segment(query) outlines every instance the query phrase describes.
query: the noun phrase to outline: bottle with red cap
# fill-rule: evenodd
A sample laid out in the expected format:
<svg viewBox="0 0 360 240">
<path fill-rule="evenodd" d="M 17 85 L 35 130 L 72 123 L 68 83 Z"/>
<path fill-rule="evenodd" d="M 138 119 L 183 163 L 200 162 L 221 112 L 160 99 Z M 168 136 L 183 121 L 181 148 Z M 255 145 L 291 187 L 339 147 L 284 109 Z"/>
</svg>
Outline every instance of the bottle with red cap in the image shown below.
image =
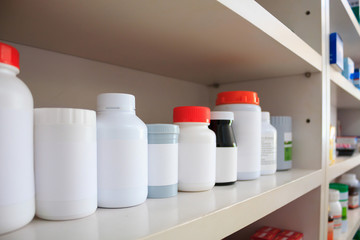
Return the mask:
<svg viewBox="0 0 360 240">
<path fill-rule="evenodd" d="M 33 99 L 30 91 L 26 85 L 16 76 L 19 72 L 19 53 L 14 47 L 0 42 L 0 235 L 19 228 L 25 225 L 31 221 L 35 212 L 34 174 L 33 155 Z"/>
<path fill-rule="evenodd" d="M 217 95 L 215 111 L 230 111 L 234 113 L 233 128 L 238 148 L 237 165 L 237 180 L 249 180 L 256 179 L 260 176 L 261 164 L 261 109 L 259 105 L 259 99 L 256 92 L 246 91 L 231 91 L 227 92 L 222 92 Z"/>
<path fill-rule="evenodd" d="M 206 107 L 194 106 L 183 106 L 174 108 L 173 116 L 173 120 L 175 124 L 179 125 L 180 131 L 178 143 L 179 144 L 178 173 L 179 180 L 178 187 L 180 191 L 203 191 L 210 190 L 215 184 L 216 148 L 216 137 L 214 132 L 208 128 L 210 121 L 210 109 Z"/>
</svg>

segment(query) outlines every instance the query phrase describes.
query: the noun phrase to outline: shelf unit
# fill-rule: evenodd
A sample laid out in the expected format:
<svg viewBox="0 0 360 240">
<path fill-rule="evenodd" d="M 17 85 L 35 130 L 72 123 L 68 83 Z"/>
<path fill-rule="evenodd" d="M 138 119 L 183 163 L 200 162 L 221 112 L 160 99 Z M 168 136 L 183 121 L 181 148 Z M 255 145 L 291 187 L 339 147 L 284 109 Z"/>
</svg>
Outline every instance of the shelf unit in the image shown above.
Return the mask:
<svg viewBox="0 0 360 240">
<path fill-rule="evenodd" d="M 355 109 L 360 112 L 360 92 L 328 64 L 328 34 L 332 31 L 340 32 L 345 44 L 345 55 L 351 57 L 359 68 L 360 60 L 360 28 L 346 0 L 306 0 L 297 2 L 281 0 L 268 1 L 264 0 L 168 1 L 145 2 L 132 0 L 89 2 L 67 0 L 59 2 L 45 3 L 39 0 L 29 2 L 17 0 L 4 0 L 0 9 L 0 39 L 17 47 L 21 55 L 21 77 L 32 91 L 36 106 L 71 107 L 95 109 L 96 95 L 102 92 L 127 92 L 136 95 L 138 115 L 147 123 L 171 121 L 173 107 L 181 105 L 204 105 L 213 107 L 217 92 L 229 90 L 253 90 L 259 93 L 262 109 L 270 111 L 272 115 L 290 115 L 293 120 L 293 169 L 253 181 L 237 182 L 234 186 L 216 187 L 211 191 L 196 193 L 180 193 L 177 197 L 166 199 L 148 199 L 145 204 L 125 209 L 100 209 L 93 215 L 83 219 L 60 222 L 54 222 L 35 219 L 22 229 L 0 236 L 0 240 L 19 239 L 216 239 L 227 237 L 248 238 L 258 227 L 267 224 L 303 232 L 306 239 L 326 239 L 328 183 L 345 172 L 357 170 L 360 165 L 360 156 L 338 160 L 334 166 L 327 166 L 328 154 L 329 125 L 343 114 L 339 110 Z M 360 224 L 359 210 L 354 210 L 349 216 L 349 232 L 343 239 L 350 239 Z"/>
</svg>

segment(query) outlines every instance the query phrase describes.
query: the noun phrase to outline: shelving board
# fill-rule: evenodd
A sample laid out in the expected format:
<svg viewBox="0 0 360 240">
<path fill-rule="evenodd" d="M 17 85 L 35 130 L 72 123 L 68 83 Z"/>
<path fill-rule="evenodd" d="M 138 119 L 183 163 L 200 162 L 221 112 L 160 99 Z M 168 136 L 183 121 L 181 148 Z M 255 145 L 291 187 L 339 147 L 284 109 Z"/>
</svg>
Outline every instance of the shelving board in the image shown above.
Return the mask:
<svg viewBox="0 0 360 240">
<path fill-rule="evenodd" d="M 332 97 L 332 104 L 338 107 L 339 108 L 347 108 L 360 109 L 360 90 L 355 87 L 351 82 L 344 77 L 342 76 L 341 72 L 336 71 L 333 67 L 330 67 L 330 78 L 333 84 L 331 85 Z"/>
<path fill-rule="evenodd" d="M 334 165 L 328 167 L 328 182 L 329 182 L 337 177 L 354 168 L 360 165 L 360 154 L 357 154 L 351 157 L 337 157 Z"/>
<path fill-rule="evenodd" d="M 360 64 L 360 56 L 359 52 L 360 46 L 360 26 L 347 0 L 330 0 L 330 32 L 338 32 L 343 40 L 344 44 L 344 56 L 352 58 L 355 63 Z"/>
<path fill-rule="evenodd" d="M 38 240 L 53 239 L 135 239 L 139 238 L 148 239 L 220 239 L 231 234 L 289 203 L 299 197 L 320 186 L 324 176 L 323 170 L 313 170 L 293 169 L 289 171 L 278 172 L 274 175 L 264 176 L 256 180 L 237 182 L 233 185 L 227 186 L 218 186 L 209 191 L 193 193 L 186 193 L 182 192 L 176 197 L 165 199 L 149 199 L 143 204 L 135 207 L 122 209 L 98 209 L 96 213 L 84 219 L 68 221 L 46 221 L 38 219 L 33 220 L 30 224 L 19 230 L 0 237 L 1 240 L 18 239 Z"/>
<path fill-rule="evenodd" d="M 360 226 L 360 210 L 359 208 L 357 209 L 348 210 L 347 216 L 348 218 L 348 227 L 346 232 L 342 233 L 339 239 L 340 240 L 352 240 L 355 234 Z"/>
<path fill-rule="evenodd" d="M 219 1 L 199 0 L 166 1 L 168 0 L 150 1 L 129 0 L 79 1 L 66 0 L 57 2 L 5 0 L 1 2 L 0 15 L 0 39 L 11 42 L 117 65 L 184 80 L 206 84 L 234 82 L 244 80 L 260 79 L 321 71 L 321 56 L 293 32 L 256 2 L 252 0 L 223 0 Z"/>
</svg>

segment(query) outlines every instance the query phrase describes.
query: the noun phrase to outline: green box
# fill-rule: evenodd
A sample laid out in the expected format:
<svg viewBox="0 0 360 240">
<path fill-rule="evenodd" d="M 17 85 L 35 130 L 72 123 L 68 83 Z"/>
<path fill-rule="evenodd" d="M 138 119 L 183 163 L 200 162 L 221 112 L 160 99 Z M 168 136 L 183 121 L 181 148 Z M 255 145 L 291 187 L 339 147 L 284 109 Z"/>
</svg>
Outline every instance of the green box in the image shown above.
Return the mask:
<svg viewBox="0 0 360 240">
<path fill-rule="evenodd" d="M 358 22 L 360 23 L 359 10 L 359 6 L 355 6 L 357 7 L 352 7 L 352 10 L 354 13 Z"/>
</svg>

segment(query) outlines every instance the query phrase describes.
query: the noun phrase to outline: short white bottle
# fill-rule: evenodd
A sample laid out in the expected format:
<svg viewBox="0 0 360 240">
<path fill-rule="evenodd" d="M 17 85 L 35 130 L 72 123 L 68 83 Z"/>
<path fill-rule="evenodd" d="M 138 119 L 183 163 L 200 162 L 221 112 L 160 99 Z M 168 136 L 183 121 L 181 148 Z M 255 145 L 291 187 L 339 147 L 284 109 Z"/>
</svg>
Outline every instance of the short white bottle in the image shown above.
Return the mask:
<svg viewBox="0 0 360 240">
<path fill-rule="evenodd" d="M 147 127 L 135 114 L 135 97 L 129 94 L 111 93 L 105 93 L 99 95 L 97 99 L 97 128 L 98 150 L 98 206 L 106 208 L 120 208 L 134 206 L 142 203 L 146 200 L 148 192 L 148 162 Z"/>
<path fill-rule="evenodd" d="M 174 107 L 174 123 L 179 125 L 180 129 L 179 140 L 179 167 L 178 171 L 179 179 L 178 186 L 180 191 L 201 191 L 210 190 L 215 184 L 216 149 L 216 137 L 214 132 L 208 128 L 210 121 L 210 109 L 206 107 L 192 106 Z"/>
<path fill-rule="evenodd" d="M 330 215 L 332 215 L 334 219 L 334 236 L 334 240 L 336 240 L 340 237 L 342 229 L 342 207 L 339 201 L 340 197 L 340 194 L 338 190 L 333 189 L 329 189 L 329 205 Z"/>
<path fill-rule="evenodd" d="M 277 168 L 277 132 L 275 128 L 270 123 L 270 113 L 268 112 L 262 112 L 261 138 L 261 175 L 270 175 L 275 173 Z"/>
<path fill-rule="evenodd" d="M 19 53 L 15 48 L 6 44 L 0 42 L 0 235 L 24 226 L 31 221 L 35 213 L 34 171 L 33 154 L 33 99 L 30 91 L 26 85 L 16 76 L 19 72 Z"/>
</svg>

